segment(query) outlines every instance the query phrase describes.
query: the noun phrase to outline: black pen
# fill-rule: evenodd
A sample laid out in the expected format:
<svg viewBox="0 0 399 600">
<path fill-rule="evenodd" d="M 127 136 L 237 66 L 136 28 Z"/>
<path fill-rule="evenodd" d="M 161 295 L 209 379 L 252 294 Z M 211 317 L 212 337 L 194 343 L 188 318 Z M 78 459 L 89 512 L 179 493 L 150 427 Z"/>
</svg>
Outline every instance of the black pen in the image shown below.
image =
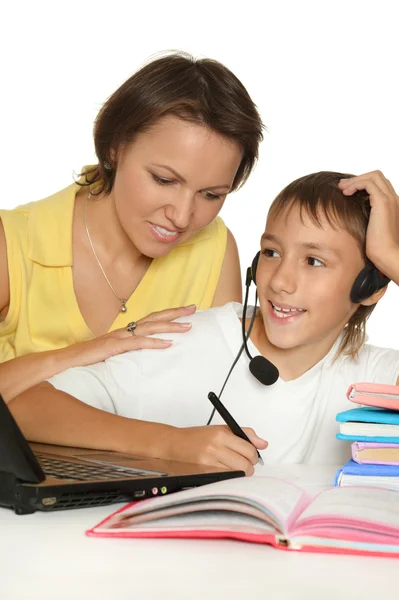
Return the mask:
<svg viewBox="0 0 399 600">
<path fill-rule="evenodd" d="M 244 440 L 252 444 L 252 443 L 248 437 L 216 395 L 214 392 L 209 392 L 208 398 L 211 402 L 221 417 L 225 422 L 234 434 Z M 258 450 L 256 449 L 258 457 L 258 463 L 263 466 L 264 464 L 263 460 Z"/>
</svg>

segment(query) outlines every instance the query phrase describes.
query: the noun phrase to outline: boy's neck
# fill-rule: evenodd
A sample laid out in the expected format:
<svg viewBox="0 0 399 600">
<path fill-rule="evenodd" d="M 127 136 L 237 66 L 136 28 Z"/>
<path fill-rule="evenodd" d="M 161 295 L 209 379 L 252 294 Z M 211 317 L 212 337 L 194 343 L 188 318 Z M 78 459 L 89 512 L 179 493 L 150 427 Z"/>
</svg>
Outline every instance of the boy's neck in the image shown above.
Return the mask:
<svg viewBox="0 0 399 600">
<path fill-rule="evenodd" d="M 261 317 L 256 317 L 250 337 L 251 341 L 262 355 L 273 363 L 278 369 L 282 380 L 286 381 L 290 381 L 298 378 L 308 371 L 325 357 L 331 349 L 341 332 L 334 332 L 330 336 L 310 345 L 297 346 L 289 349 L 283 349 L 272 345 L 267 338 Z M 247 328 L 248 328 L 250 319 L 247 319 Z"/>
</svg>

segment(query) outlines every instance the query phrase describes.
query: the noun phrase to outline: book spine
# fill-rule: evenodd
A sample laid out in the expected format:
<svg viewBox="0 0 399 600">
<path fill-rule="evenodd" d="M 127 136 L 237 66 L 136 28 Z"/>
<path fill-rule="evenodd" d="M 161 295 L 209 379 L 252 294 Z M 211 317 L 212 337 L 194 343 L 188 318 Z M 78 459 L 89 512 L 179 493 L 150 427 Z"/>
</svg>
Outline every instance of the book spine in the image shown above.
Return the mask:
<svg viewBox="0 0 399 600">
<path fill-rule="evenodd" d="M 289 548 L 291 547 L 291 543 L 289 539 L 286 537 L 281 535 L 277 535 L 275 539 L 276 539 L 276 545 L 281 548 Z"/>
</svg>

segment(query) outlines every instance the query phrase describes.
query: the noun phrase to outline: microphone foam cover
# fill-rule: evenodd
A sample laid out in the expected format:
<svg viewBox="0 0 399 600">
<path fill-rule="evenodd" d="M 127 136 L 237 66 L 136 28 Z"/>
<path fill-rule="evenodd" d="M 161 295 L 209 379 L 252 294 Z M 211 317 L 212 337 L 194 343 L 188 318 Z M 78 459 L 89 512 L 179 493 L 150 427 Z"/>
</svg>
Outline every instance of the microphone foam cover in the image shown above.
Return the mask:
<svg viewBox="0 0 399 600">
<path fill-rule="evenodd" d="M 279 377 L 279 372 L 276 366 L 274 365 L 268 360 L 262 356 L 258 355 L 251 359 L 249 366 L 249 370 L 257 380 L 261 383 L 265 385 L 271 385 L 275 383 Z"/>
</svg>

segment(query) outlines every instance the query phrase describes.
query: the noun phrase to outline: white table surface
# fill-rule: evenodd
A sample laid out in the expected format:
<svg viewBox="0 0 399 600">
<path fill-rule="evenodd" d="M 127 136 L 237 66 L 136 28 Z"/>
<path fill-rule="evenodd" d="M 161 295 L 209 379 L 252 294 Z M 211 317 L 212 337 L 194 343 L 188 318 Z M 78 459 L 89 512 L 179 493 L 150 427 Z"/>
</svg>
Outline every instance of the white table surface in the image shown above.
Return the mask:
<svg viewBox="0 0 399 600">
<path fill-rule="evenodd" d="M 83 533 L 119 506 L 113 506 L 19 516 L 9 510 L 0 508 L 0 600 L 88 600 L 185 599 L 242 599 L 260 600 L 301 599 L 334 600 L 347 598 L 352 600 L 399 599 L 399 560 L 373 557 L 347 556 L 282 552 L 267 546 L 227 540 L 150 540 L 89 538 Z M 305 467 L 301 466 L 267 469 L 269 473 L 302 485 L 312 492 L 328 487 L 332 480 L 336 467 Z M 260 468 L 258 474 L 265 475 L 265 471 Z"/>
</svg>

